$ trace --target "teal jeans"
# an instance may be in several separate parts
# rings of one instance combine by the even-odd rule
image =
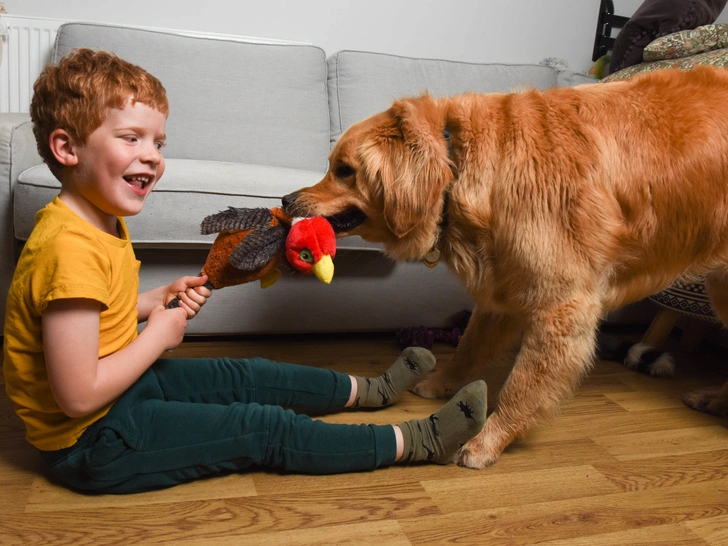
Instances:
[[[42,453],[55,476],[68,487],[89,492],[123,493],[139,492],[173,485],[210,475],[233,472],[259,466],[294,472],[323,474],[368,470],[393,463],[396,455],[395,435],[392,426],[327,424],[291,410],[321,413],[341,410],[349,399],[351,388],[349,376],[332,370],[275,362],[260,358],[246,359],[161,359],[148,369],[132,387],[121,396],[106,415],[87,429],[73,446],[62,450]]]

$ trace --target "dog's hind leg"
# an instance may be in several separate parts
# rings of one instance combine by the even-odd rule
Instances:
[[[497,391],[512,368],[516,348],[522,334],[523,326],[520,320],[514,316],[497,314],[477,306],[474,310],[452,360],[441,363],[422,381],[411,390],[416,394],[426,398],[443,398],[452,396],[465,385],[477,379],[485,379],[490,393]]]
[[[687,393],[683,396],[683,400],[686,405],[694,409],[722,417],[728,417],[728,380],[721,387],[698,389]]]
[[[684,403],[691,408],[720,416],[728,416],[728,380],[721,387],[700,389],[686,393],[683,397]],[[705,278],[705,286],[712,308],[724,326],[728,328],[728,271],[722,270],[708,274]]]
[[[512,371],[499,395],[496,410],[488,419],[482,432],[463,447],[458,455],[458,465],[474,468],[483,468],[494,463],[508,444],[525,432],[541,418],[548,417],[554,413],[563,399],[572,393],[589,370],[594,358],[596,331],[599,322],[600,306],[596,297],[587,294],[534,314],[524,333],[522,344]]]

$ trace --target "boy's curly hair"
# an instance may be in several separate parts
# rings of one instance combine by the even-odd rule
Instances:
[[[76,143],[85,144],[87,137],[102,124],[109,108],[123,108],[131,97],[132,104],[140,102],[168,116],[169,106],[165,89],[159,80],[140,67],[123,60],[111,53],[83,48],[72,51],[55,65],[46,65],[34,85],[34,94],[29,108],[39,154],[53,172],[57,173],[60,166],[50,149],[49,140],[51,133],[57,129],[65,129]]]

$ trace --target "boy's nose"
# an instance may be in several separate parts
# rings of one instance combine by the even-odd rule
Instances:
[[[142,160],[156,165],[160,163],[162,159],[162,154],[160,149],[154,144],[144,147]]]

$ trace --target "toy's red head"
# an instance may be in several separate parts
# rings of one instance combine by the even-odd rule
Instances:
[[[314,273],[322,282],[329,284],[333,276],[334,267],[332,260],[336,252],[336,238],[332,226],[324,217],[308,217],[294,220],[286,240],[286,258],[295,269],[304,273]]]

